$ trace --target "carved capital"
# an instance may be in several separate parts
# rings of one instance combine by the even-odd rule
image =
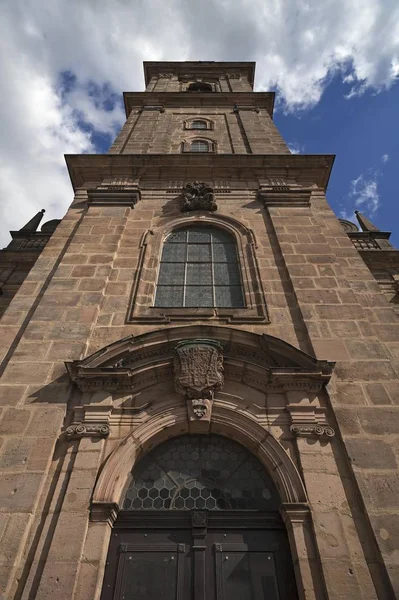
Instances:
[[[290,426],[290,431],[299,437],[310,437],[314,436],[323,437],[321,436],[334,437],[335,433],[334,429],[328,425],[321,425],[295,424]]]
[[[325,437],[330,438],[335,435],[335,430],[328,424],[326,416],[326,409],[323,407],[317,406],[310,404],[293,403],[286,406],[291,416],[291,423],[290,430],[296,437]]]
[[[108,425],[103,423],[99,424],[89,424],[80,423],[69,426],[66,430],[66,434],[67,438],[72,439],[80,438],[85,437],[97,437],[104,438],[108,436],[110,432],[110,429]]]

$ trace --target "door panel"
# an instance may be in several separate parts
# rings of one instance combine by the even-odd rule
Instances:
[[[236,546],[227,547],[215,544],[215,556],[217,600],[280,600],[280,596],[278,591],[277,578],[273,553],[265,552],[256,552],[245,550],[241,550]]]
[[[206,600],[297,600],[296,589],[288,545],[284,530],[253,530],[249,529],[236,531],[232,530],[208,531],[207,542],[207,549],[208,581],[214,580],[214,589],[210,589]]]
[[[297,600],[297,595],[287,537],[280,520],[267,514],[238,512],[201,514],[201,520],[193,519],[188,511],[153,512],[121,514],[116,523],[111,538],[101,600]]]
[[[118,531],[113,533],[108,556],[106,573],[101,600],[191,600],[192,594],[191,568],[192,558],[192,545],[191,532],[183,530],[161,531],[148,530],[144,531]]]
[[[131,599],[146,600],[150,598],[166,600],[184,600],[184,562],[185,544],[167,544],[157,547],[156,551],[152,545],[140,545],[131,544],[122,546],[120,553],[115,594],[115,600]]]

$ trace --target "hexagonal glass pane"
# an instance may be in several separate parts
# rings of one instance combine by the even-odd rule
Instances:
[[[202,510],[229,510],[233,509],[270,511],[278,509],[279,501],[274,484],[258,460],[248,451],[232,440],[212,434],[213,435],[187,435],[169,440],[154,449],[143,458],[134,469],[131,480],[126,490],[124,506],[124,510]]]

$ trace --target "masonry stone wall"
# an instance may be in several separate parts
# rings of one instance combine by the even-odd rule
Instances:
[[[167,107],[164,109],[160,107],[138,108],[132,111],[110,150],[112,154],[178,153],[182,152],[182,145],[189,142],[193,139],[204,139],[212,141],[217,143],[215,151],[222,154],[248,153],[263,154],[290,154],[287,146],[279,133],[266,109],[259,109],[243,108],[237,111],[233,110],[233,104],[226,107],[214,108],[205,108],[200,106],[196,108]],[[211,131],[203,130],[185,130],[185,120],[203,117],[213,122],[214,127]]]
[[[77,191],[73,203],[12,300],[1,321],[0,446],[0,596],[14,600],[99,598],[110,532],[110,522],[89,519],[93,495],[107,458],[140,430],[140,443],[151,444],[151,432],[157,431],[156,442],[167,432],[191,431],[183,399],[174,392],[172,380],[144,387],[138,395],[149,409],[129,420],[122,409],[133,401],[131,395],[81,392],[66,372],[65,362],[80,360],[123,338],[157,332],[166,339],[177,328],[225,327],[236,335],[267,334],[321,361],[336,361],[330,383],[312,395],[306,388],[270,394],[245,381],[234,381],[234,369],[226,372],[226,389],[215,404],[214,431],[230,435],[229,422],[238,419],[237,433],[256,453],[269,435],[282,444],[284,464],[292,465],[306,492],[310,513],[306,526],[298,511],[287,520],[300,600],[392,599],[399,594],[399,472],[399,317],[329,207],[315,169],[299,180],[303,162],[289,172],[289,185],[272,184],[276,172],[283,183],[289,169],[281,166],[290,154],[266,109],[197,106],[142,109],[142,102],[128,118],[102,166],[104,171],[112,158],[111,176],[119,177],[123,170],[121,154],[175,154],[174,162],[166,168],[161,155],[154,168],[132,156],[131,172],[142,196],[134,206],[110,200],[106,206],[93,205],[89,192],[111,177],[96,177],[94,167]],[[161,235],[168,223],[181,216],[179,193],[182,185],[197,179],[213,184],[218,208],[213,219],[233,218],[249,235],[265,300],[265,311],[258,319],[236,322],[215,314],[185,323],[171,317],[163,322],[130,319],[134,284],[139,277],[146,289],[133,300],[146,308],[153,306],[159,256],[151,255],[144,266],[140,261],[146,236]],[[197,133],[183,128],[185,119],[199,116],[214,120],[214,128],[203,135],[217,142],[217,154],[243,154],[235,169],[187,160],[182,169],[180,147]],[[97,437],[68,440],[64,432],[86,403],[111,414],[111,434],[107,440]],[[290,427],[293,413],[318,408],[337,434],[327,440],[294,435]],[[178,77],[151,77],[146,91],[177,92]],[[262,172],[245,164],[249,154],[274,154],[275,165]],[[247,79],[234,77],[221,80],[222,91],[243,92],[252,90]],[[285,194],[291,184],[290,201],[276,200],[276,194]],[[273,194],[259,193],[266,181]],[[309,201],[303,202],[302,190],[309,194]],[[134,448],[128,458],[134,463]]]

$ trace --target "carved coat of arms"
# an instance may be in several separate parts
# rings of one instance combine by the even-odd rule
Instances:
[[[213,399],[214,393],[218,390],[222,389],[224,381],[223,374],[223,359],[222,348],[219,343],[211,340],[193,340],[181,342],[175,349],[174,370],[175,375],[174,379],[176,391],[184,396],[191,401],[193,412],[198,417],[203,417],[208,409],[209,402]]]
[[[213,211],[217,210],[217,206],[212,187],[203,182],[194,181],[193,183],[186,184],[182,191],[181,212],[197,210],[204,210]]]

